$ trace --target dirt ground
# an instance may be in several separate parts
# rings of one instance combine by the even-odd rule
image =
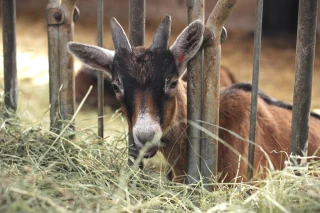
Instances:
[[[40,19],[27,13],[21,14],[17,18],[17,62],[19,81],[19,111],[23,118],[48,126],[49,122],[49,103],[47,47],[46,23],[44,18]],[[295,38],[291,37],[284,37],[280,38],[263,38],[262,43],[259,87],[267,94],[277,99],[292,103],[295,63]],[[251,76],[253,64],[253,33],[245,30],[237,29],[228,31],[228,38],[222,46],[222,64],[230,69],[238,81],[251,81]],[[96,21],[82,17],[83,20],[75,25],[75,41],[91,44],[96,44]],[[97,126],[97,114],[94,107],[85,105],[80,111],[76,118],[76,124],[82,128],[91,128]],[[317,44],[314,71],[314,78],[312,98],[312,109],[320,108],[320,46]],[[113,111],[106,106],[106,122],[105,127],[106,135],[123,130],[122,119],[110,120]],[[109,48],[113,48],[111,41],[111,36],[109,31],[108,20],[105,21],[104,35],[105,47]],[[146,29],[146,45],[150,45],[156,25],[148,25]],[[0,57],[0,79],[0,91],[3,91],[3,57]],[[172,44],[177,35],[184,26],[180,26],[172,30],[170,42]],[[128,28],[126,23],[122,23],[126,32]],[[0,47],[1,54],[3,48],[1,42]],[[80,65],[76,61],[76,70]],[[2,35],[0,35],[0,39],[2,42]]]

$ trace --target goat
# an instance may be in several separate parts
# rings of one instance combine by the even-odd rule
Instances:
[[[88,95],[87,102],[91,105],[97,106],[98,100],[97,88],[98,86],[96,71],[86,67],[82,66],[77,73],[76,77],[75,78],[75,85],[76,101],[80,102],[85,96],[88,91],[89,87],[91,86],[93,87],[90,94]],[[110,107],[115,110],[121,107],[119,103],[116,99],[114,91],[111,84],[111,79],[108,75],[104,75],[104,104]]]
[[[92,105],[96,106],[98,102],[97,87],[97,77],[96,73],[97,71],[84,66],[82,66],[78,71],[75,80],[75,85],[76,101],[82,101],[88,91],[88,90],[91,85],[93,86],[92,90],[87,99],[87,102]],[[105,74],[104,77],[104,104],[110,107],[115,110],[120,108],[120,105],[116,98],[111,82],[113,80],[109,76]],[[236,82],[235,78],[228,68],[222,66],[220,70],[220,87],[222,88],[230,86]],[[187,71],[181,78],[183,81],[187,81]]]
[[[115,18],[111,18],[111,28],[115,51],[115,55],[109,50],[94,46],[71,42],[67,46],[71,53],[91,69],[102,70],[112,77],[112,85],[123,112],[126,117],[137,150],[144,148],[148,142],[147,150],[144,154],[145,158],[153,157],[158,150],[163,153],[172,169],[174,181],[183,182],[185,178],[187,165],[187,112],[186,83],[181,78],[188,62],[198,52],[203,40],[204,26],[200,20],[194,21],[182,31],[172,46],[168,48],[168,39],[170,35],[171,18],[167,15],[157,28],[152,44],[149,48],[143,47],[131,47],[122,28]],[[269,161],[261,149],[267,154],[275,169],[283,169],[286,157],[285,153],[289,152],[291,122],[292,118],[291,106],[283,102],[275,100],[260,92],[258,100],[256,142],[254,162],[255,171],[267,167]],[[220,90],[219,121],[219,126],[229,130],[248,140],[251,94],[251,84],[237,83]],[[239,156],[223,144],[219,144],[218,153],[218,170],[222,175],[220,179],[227,182],[234,181],[246,180],[247,161],[239,160]],[[318,149],[320,142],[320,116],[311,113],[308,153],[319,155]],[[248,153],[248,143],[225,130],[219,130],[219,137],[247,159]]]

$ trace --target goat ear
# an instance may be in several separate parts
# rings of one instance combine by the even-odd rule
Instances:
[[[107,74],[111,76],[112,65],[114,56],[114,51],[108,50],[97,46],[87,45],[79,43],[73,42],[69,42],[67,46],[69,52],[83,63],[83,64],[92,69],[105,71]]]
[[[158,27],[154,36],[152,44],[150,48],[152,50],[158,49],[161,50],[167,50],[169,45],[169,39],[171,32],[171,18],[168,14],[161,22]]]
[[[175,59],[176,64],[180,75],[182,75],[185,70],[187,66],[188,61],[193,58],[196,53],[197,53],[201,46],[203,41],[204,26],[203,23],[199,20],[197,20],[188,25],[180,34],[177,38],[173,45],[170,47],[170,51],[171,51]]]
[[[119,23],[115,18],[112,18],[110,22],[111,27],[112,37],[114,45],[114,46],[116,52],[120,49],[125,49],[130,52],[132,51],[131,48],[131,46],[125,33],[122,27]]]

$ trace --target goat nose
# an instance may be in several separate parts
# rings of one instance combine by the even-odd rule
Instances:
[[[138,139],[140,143],[144,144],[148,142],[151,142],[153,140],[155,133],[154,131],[149,131],[145,132],[141,132],[137,135],[137,139]]]

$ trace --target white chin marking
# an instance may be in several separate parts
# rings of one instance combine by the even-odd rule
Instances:
[[[150,144],[153,145],[160,145],[160,140],[162,136],[162,132],[161,127],[158,121],[152,118],[152,116],[147,112],[140,112],[136,121],[133,127],[133,134],[135,142],[137,146],[142,147],[145,145],[146,141],[145,141],[141,141],[139,140],[139,136],[147,135],[152,134],[153,136],[152,132],[154,132],[154,136],[149,138],[151,140],[146,142],[152,143]]]

